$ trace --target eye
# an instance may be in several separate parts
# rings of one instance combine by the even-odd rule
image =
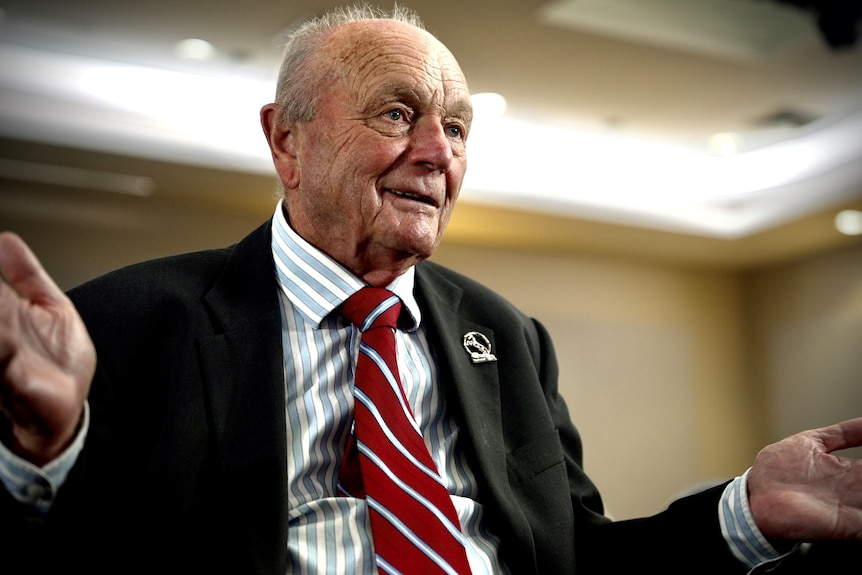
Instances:
[[[445,130],[448,136],[454,139],[463,139],[465,135],[465,131],[461,126],[456,124],[446,126]]]
[[[394,108],[385,112],[384,115],[387,118],[393,121],[398,122],[406,121],[408,119],[407,114],[403,109],[398,108]]]

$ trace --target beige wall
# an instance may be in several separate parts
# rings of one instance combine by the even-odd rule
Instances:
[[[764,384],[767,394],[768,438],[772,440],[805,429],[829,424],[842,419],[862,416],[862,246],[857,245],[794,264],[757,272],[746,278],[747,306],[751,310],[752,376]],[[862,450],[857,449],[850,454],[862,456]]]

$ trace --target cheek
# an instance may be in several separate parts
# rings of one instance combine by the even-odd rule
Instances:
[[[383,145],[367,141],[357,142],[344,146],[338,150],[327,167],[334,175],[333,177],[352,187],[362,190],[374,189],[380,176],[388,171],[398,156],[391,145]]]
[[[462,183],[466,173],[466,159],[458,161],[457,165],[453,165],[447,176],[447,198],[450,203],[454,203],[458,199]]]
[[[444,232],[448,226],[454,207],[454,197],[450,202],[448,206],[441,212],[437,225],[436,235],[438,243],[442,237]]]

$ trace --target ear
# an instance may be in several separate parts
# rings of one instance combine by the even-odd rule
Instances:
[[[296,144],[296,127],[295,123],[285,121],[284,108],[278,104],[272,103],[264,106],[260,113],[261,124],[269,146],[275,168],[286,190],[293,189],[299,185],[300,177],[300,168]]]

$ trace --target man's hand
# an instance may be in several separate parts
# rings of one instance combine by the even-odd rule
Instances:
[[[862,417],[834,425],[803,432],[766,447],[758,455],[748,478],[749,502],[755,522],[767,538],[797,541],[814,541],[827,539],[846,540],[862,540],[862,461],[832,454],[836,451],[862,445]]]
[[[95,369],[96,357],[92,342],[80,317],[71,302],[47,274],[35,256],[19,237],[11,233],[1,233],[0,238],[0,367],[2,374],[0,382],[0,438],[14,453],[37,465],[43,465],[59,455],[73,440],[83,412],[83,407]]]

